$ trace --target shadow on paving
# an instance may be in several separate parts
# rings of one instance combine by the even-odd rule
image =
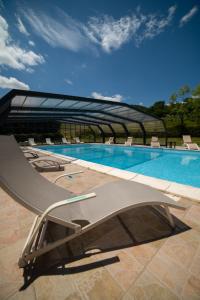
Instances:
[[[82,264],[81,260],[88,257],[92,257],[97,254],[135,246],[163,239],[191,229],[191,228],[174,216],[173,216],[176,226],[173,230],[167,221],[167,220],[150,207],[141,207],[139,208],[135,208],[129,211],[111,219],[69,242],[41,256],[24,268],[24,283],[20,290],[24,290],[40,276],[63,275],[67,275],[79,273],[109,265],[120,261],[117,255],[110,258],[102,259],[98,260],[94,257],[95,260],[85,264]],[[63,226],[49,222],[45,240],[48,242],[52,242],[66,236],[68,229]],[[69,265],[75,262],[75,266]]]

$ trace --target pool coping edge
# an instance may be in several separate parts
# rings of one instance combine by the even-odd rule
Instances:
[[[55,153],[45,150],[32,147],[27,147],[32,150],[38,151],[47,155],[57,157],[67,161],[71,160],[71,163],[79,165],[96,171],[123,179],[136,182],[150,186],[163,192],[166,192],[170,194],[188,198],[192,200],[200,201],[200,188],[193,187],[188,185],[181,184],[174,182],[161,179],[132,172],[111,167],[104,165],[83,160],[72,157],[59,154]]]

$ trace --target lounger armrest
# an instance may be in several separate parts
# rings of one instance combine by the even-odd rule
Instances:
[[[91,198],[96,197],[96,194],[94,193],[89,193],[89,194],[77,196],[70,198],[65,200],[59,201],[49,206],[44,212],[41,216],[40,219],[40,224],[45,220],[50,213],[51,212],[57,208],[68,205],[72,203],[82,201]],[[75,231],[77,231],[81,230],[81,226],[80,225],[66,220],[66,223],[68,223],[72,229],[73,227]],[[39,225],[38,230],[40,226],[41,225]]]
[[[74,175],[79,174],[85,172],[83,171],[75,171],[77,172],[68,173],[60,175],[59,176],[55,178],[54,183],[56,183],[60,178],[65,177],[69,177],[70,178]]]
[[[77,202],[91,198],[96,197],[96,194],[94,193],[90,193],[88,194],[82,195],[73,197],[65,200],[59,201],[49,206],[44,212],[41,216],[41,219],[44,219],[45,217],[46,216],[53,210],[59,207],[61,207],[72,203]]]
[[[96,194],[94,193],[89,193],[89,194],[77,196],[64,200],[56,202],[48,207],[43,213],[39,216],[38,221],[31,233],[30,236],[29,240],[24,249],[24,253],[26,250],[26,248],[29,248],[37,234],[41,226],[41,224],[43,224],[45,220],[50,213],[50,212],[59,207],[61,207],[69,204],[72,203],[88,199],[96,196]],[[68,223],[68,225],[76,231],[82,230],[80,225],[66,220],[66,223]]]

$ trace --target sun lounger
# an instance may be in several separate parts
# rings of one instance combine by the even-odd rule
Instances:
[[[46,144],[49,145],[54,145],[54,144],[51,140],[51,138],[46,138],[45,141],[46,139]]]
[[[183,135],[183,139],[184,145],[188,150],[200,150],[199,146],[195,143],[193,143],[190,135]]]
[[[184,208],[157,190],[138,183],[124,180],[115,181],[94,189],[88,194],[78,196],[70,191],[60,187],[49,181],[32,168],[24,156],[13,136],[0,136],[0,186],[6,191],[19,203],[37,215],[29,234],[18,263],[20,267],[24,267],[31,261],[37,257],[79,236],[90,230],[106,220],[135,207],[148,206],[156,208],[168,219],[171,226],[175,227],[174,220],[169,210],[169,206],[182,209]],[[66,226],[69,230],[67,236],[52,243],[48,243],[44,242],[45,232],[49,220],[58,224]],[[61,176],[70,176],[73,174],[66,174]]]
[[[28,141],[29,145],[32,146],[36,146],[37,144],[35,142],[34,138],[29,138]]]
[[[127,140],[127,142],[126,140],[124,145],[127,146],[131,146],[133,142],[133,138],[132,137],[128,137]]]
[[[22,150],[25,156],[28,160],[31,159],[35,159],[39,158],[38,154],[33,152],[30,150]]]
[[[64,166],[60,164],[60,163],[55,160],[48,158],[39,158],[32,161],[30,162],[35,168],[37,171],[42,172],[49,172],[64,171]]]
[[[64,137],[62,137],[62,144],[72,144]]]
[[[75,143],[80,144],[85,143],[79,140],[81,139],[79,137],[75,137],[74,139]]]
[[[160,147],[160,143],[158,139],[158,137],[154,136],[151,138],[151,147],[159,148]]]
[[[108,141],[105,142],[105,144],[113,144],[114,142],[114,137],[110,137]]]

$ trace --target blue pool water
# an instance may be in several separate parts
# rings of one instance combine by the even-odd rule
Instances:
[[[117,168],[145,175],[167,180],[200,188],[200,153],[192,151],[181,151],[165,149],[156,149],[141,147],[133,147],[115,146],[87,144],[83,144],[81,145],[66,145],[44,146],[38,147],[41,149],[68,156]]]

